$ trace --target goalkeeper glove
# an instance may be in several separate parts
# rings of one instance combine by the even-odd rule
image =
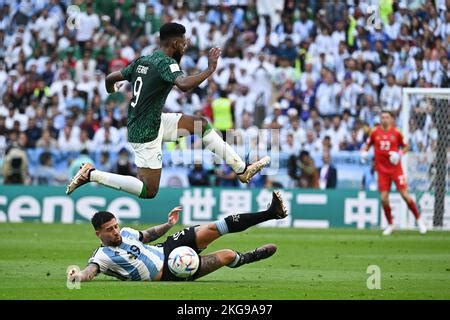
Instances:
[[[397,165],[399,163],[401,156],[401,152],[391,151],[389,153],[389,158],[390,162],[394,165]]]
[[[362,150],[360,153],[361,161],[362,163],[366,163],[368,159],[369,153],[368,151]]]

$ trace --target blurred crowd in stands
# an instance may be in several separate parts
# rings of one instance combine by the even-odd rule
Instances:
[[[105,74],[122,69],[140,55],[148,55],[158,48],[158,30],[161,25],[172,20],[186,26],[189,46],[180,64],[185,74],[193,74],[207,68],[207,51],[214,46],[222,47],[223,55],[213,76],[191,92],[184,93],[174,88],[167,99],[165,112],[181,112],[206,116],[217,129],[223,132],[235,128],[235,145],[278,149],[286,156],[288,173],[298,187],[327,188],[336,186],[336,171],[331,164],[333,155],[342,151],[358,151],[366,138],[370,127],[378,123],[381,109],[389,109],[401,117],[402,103],[402,87],[448,87],[450,42],[450,0],[348,1],[321,0],[230,0],[226,1],[114,0],[82,1],[46,0],[0,0],[0,159],[4,183],[65,184],[81,162],[89,160],[102,170],[130,174],[135,170],[127,140],[127,110],[132,91],[128,84],[119,92],[108,95],[104,83]],[[418,98],[414,103],[410,120],[412,151],[432,151],[437,138],[428,105]],[[201,142],[196,136],[165,145],[165,150],[201,148]],[[214,170],[216,184],[231,186],[237,181],[227,166]],[[202,166],[197,163],[188,177],[192,184],[209,185],[211,180],[203,177]],[[320,154],[324,162],[320,169],[312,161],[311,154]]]

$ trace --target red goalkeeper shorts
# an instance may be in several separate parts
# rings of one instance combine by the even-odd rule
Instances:
[[[407,182],[402,170],[397,170],[399,171],[378,173],[378,189],[380,192],[384,192],[384,191],[388,192],[391,190],[391,186],[392,182],[394,182],[398,191],[407,189]]]

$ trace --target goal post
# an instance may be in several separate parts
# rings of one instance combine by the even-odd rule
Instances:
[[[450,88],[403,88],[402,109],[400,115],[400,123],[402,132],[411,149],[402,159],[402,163],[408,183],[409,190],[420,197],[426,194],[434,199],[433,206],[432,227],[437,228],[450,227],[445,225],[444,216],[449,218],[450,210],[446,197],[450,182],[449,155],[450,139]],[[418,201],[420,210],[422,201]]]

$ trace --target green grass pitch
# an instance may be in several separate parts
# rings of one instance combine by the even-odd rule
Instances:
[[[172,300],[187,299],[273,299],[277,300],[298,299],[450,299],[450,232],[430,232],[424,236],[414,231],[398,231],[390,237],[382,237],[380,230],[365,230],[343,229],[319,230],[263,228],[252,228],[243,233],[228,235],[216,241],[206,252],[224,248],[248,250],[262,244],[272,242],[278,245],[278,252],[269,259],[237,269],[224,268],[194,282],[124,282],[101,275],[88,283],[82,283],[79,290],[70,290],[66,288],[65,270],[70,265],[85,266],[87,260],[99,243],[89,223],[72,225],[24,223],[26,224],[0,224],[0,299],[168,299]],[[381,272],[381,289],[367,289],[368,265],[379,265]],[[145,226],[132,226],[141,230]],[[176,232],[180,226],[169,231]]]

